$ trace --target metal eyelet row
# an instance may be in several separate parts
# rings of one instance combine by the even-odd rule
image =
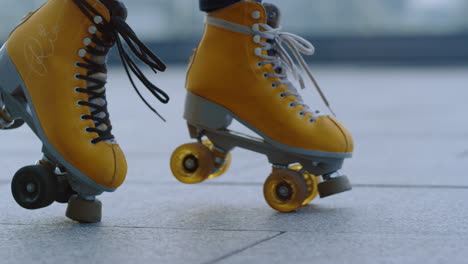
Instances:
[[[86,116],[83,114],[81,115],[80,116],[80,120],[85,121],[89,120],[84,118]],[[85,133],[91,133],[93,132],[89,131],[90,127],[87,127],[84,129]],[[76,104],[81,107],[82,106],[84,105],[79,104],[83,101],[79,100],[77,102],[76,100]],[[95,145],[97,144],[93,142],[93,138],[89,143],[93,145]],[[80,87],[76,87],[75,90],[79,88]]]
[[[89,37],[85,37],[82,42],[85,47],[89,46],[92,42],[92,41]],[[82,58],[84,58],[87,54],[87,53],[86,49],[79,49],[78,52],[78,56]],[[97,31],[97,27],[93,25],[88,28],[88,32],[92,35],[94,35]],[[104,21],[103,20],[102,17],[98,16],[94,17],[94,23],[97,24],[98,24]],[[80,62],[75,62],[75,67],[79,68],[78,67],[80,66],[76,65]]]
[[[255,35],[253,39],[253,40],[256,44],[260,44],[261,40],[261,37],[259,35]],[[261,48],[257,48],[254,50],[254,54],[259,57],[260,56],[262,55],[262,50]],[[263,63],[259,61],[260,62],[256,62],[258,63],[256,64],[258,68],[260,68],[264,65]]]
[[[288,105],[292,108],[296,106],[297,105],[293,102],[292,102]],[[305,112],[304,111],[300,111],[298,114],[300,115],[298,116],[305,116]],[[286,99],[286,97],[285,93],[280,93],[280,97],[284,99],[285,97]],[[312,118],[310,119],[309,120],[310,123],[314,123],[315,121],[316,120]]]
[[[252,18],[256,19],[260,19],[261,15],[260,11],[254,11],[252,14]],[[260,44],[261,40],[261,36],[259,35],[254,35],[253,39],[254,43],[259,44]],[[256,48],[253,53],[257,56],[261,56],[263,50],[260,48]],[[259,26],[258,24],[254,24],[251,29],[257,32],[259,31]],[[262,62],[257,62],[257,67],[261,68],[264,64]],[[300,116],[305,116],[305,112],[300,110],[299,115]],[[262,77],[267,78],[269,77],[268,73],[264,73]],[[272,83],[271,86],[272,88],[276,88],[278,84]],[[286,97],[285,93],[281,93],[279,97],[284,98]],[[292,109],[296,104],[292,102],[289,105]],[[310,123],[314,123],[315,119],[312,118],[308,120]]]
[[[78,56],[82,58],[86,57],[87,53],[88,53],[86,49],[79,49],[78,52]],[[92,42],[92,41],[89,37],[85,37],[82,42],[85,47],[88,47]],[[94,24],[99,24],[103,22],[103,20],[101,16],[95,16],[93,20]],[[95,26],[91,26],[88,28],[88,32],[93,35],[97,32],[97,27]],[[82,79],[78,78],[80,75],[79,73],[75,73],[74,77],[77,81]],[[78,64],[82,62],[76,61],[73,65],[77,68],[81,67]],[[81,88],[80,87],[76,87],[73,89],[75,93],[81,93],[77,90]],[[81,115],[79,120],[85,121],[88,119],[84,119],[85,115]],[[91,131],[89,131],[90,127],[87,127],[84,129],[86,133],[91,133]],[[75,102],[77,103],[76,104],[81,107],[81,102],[83,101],[79,100]],[[92,139],[88,142],[93,145],[97,145],[96,144]]]

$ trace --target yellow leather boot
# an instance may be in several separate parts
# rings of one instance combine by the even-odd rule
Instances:
[[[313,77],[301,54],[313,54],[314,48],[308,41],[294,34],[282,32],[279,23],[280,10],[275,6],[254,1],[241,1],[223,9],[207,14],[205,31],[202,39],[192,57],[187,76],[186,87],[188,91],[184,118],[188,121],[191,137],[199,139],[199,143],[187,144],[177,149],[172,156],[171,167],[174,174],[180,181],[187,183],[196,183],[218,175],[226,170],[226,165],[230,162],[228,153],[235,147],[241,147],[267,155],[274,168],[272,173],[265,183],[264,193],[267,201],[272,207],[282,212],[289,212],[309,202],[319,193],[323,197],[349,190],[351,186],[346,176],[341,176],[336,172],[342,167],[343,159],[352,157],[353,147],[353,140],[347,129],[332,116],[313,111],[303,102],[295,86],[294,77],[302,87],[305,83],[300,70],[305,74],[316,87],[325,104],[329,104]],[[254,139],[226,130],[233,118],[259,135],[262,139]],[[204,136],[208,137],[209,141],[201,141]]]
[[[126,9],[120,2],[112,0],[49,0],[39,9],[27,15],[13,31],[7,41],[0,50],[0,88],[2,109],[0,113],[1,128],[6,129],[16,128],[25,122],[43,143],[43,157],[37,165],[24,167],[17,172],[13,179],[12,186],[13,195],[18,204],[28,209],[35,209],[45,207],[55,201],[68,203],[67,217],[80,222],[96,222],[101,220],[101,203],[94,197],[104,192],[113,192],[123,183],[127,170],[126,158],[111,132],[112,128],[107,107],[106,93],[107,54],[112,46],[117,43],[122,60],[128,74],[130,68],[142,82],[165,102],[169,99],[166,95],[142,76],[123,46],[120,36],[125,40],[138,58],[154,69],[164,71],[165,65],[142,44],[125,21],[127,14]]]

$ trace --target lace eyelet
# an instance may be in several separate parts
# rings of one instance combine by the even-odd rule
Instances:
[[[265,79],[269,77],[269,74],[265,72],[263,75],[263,76]]]
[[[273,83],[271,84],[271,88],[276,88],[277,86],[277,84]]]
[[[82,100],[81,102],[81,100],[77,100],[76,103],[77,106],[81,107],[84,105],[81,105]]]
[[[75,93],[79,94],[80,92],[77,90],[81,88],[79,87],[75,87],[74,90]]]
[[[287,96],[283,93],[282,92],[279,96],[282,98],[285,98]]]
[[[261,41],[261,36],[259,35],[255,35],[253,38],[254,43],[255,43],[259,44]]]
[[[309,119],[310,124],[311,123],[315,123],[315,119]]]
[[[87,119],[84,119],[85,114],[84,116],[84,114],[80,116],[80,120],[85,121]]]
[[[259,24],[253,24],[252,29],[253,31],[258,32],[260,31],[260,27]]]
[[[260,19],[261,17],[261,12],[259,11],[254,11],[252,14],[252,18],[255,19]]]
[[[90,127],[87,127],[84,129],[86,133],[91,133],[91,131],[89,131]]]
[[[90,38],[85,38],[83,39],[83,43],[85,46],[89,46],[92,42]]]
[[[88,31],[89,33],[94,35],[97,31],[97,30],[96,26],[90,26],[88,29]]]
[[[299,116],[304,116],[305,115],[304,111],[300,111],[299,114]]]
[[[101,24],[99,23],[103,22],[103,20],[101,16],[95,16],[93,20],[95,24]]]
[[[264,65],[263,64],[262,62],[258,62],[257,65],[258,68],[260,68]]]
[[[84,57],[86,56],[87,52],[85,49],[81,49],[78,51],[78,55],[83,58]]]
[[[78,64],[81,62],[77,61],[74,63],[75,68],[80,68],[80,66]]]
[[[262,49],[260,48],[255,48],[254,52],[256,56],[262,56]]]
[[[294,103],[290,103],[289,105],[292,109],[295,105]]]
[[[93,140],[95,139],[93,139],[89,141],[91,145],[96,145],[97,143]]]
[[[79,78],[80,74],[78,73],[77,72],[74,76],[75,79],[78,80],[82,80]]]

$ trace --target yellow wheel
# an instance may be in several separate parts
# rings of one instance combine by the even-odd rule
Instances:
[[[303,205],[307,205],[308,204],[318,196],[318,183],[319,183],[316,176],[306,171],[302,174],[307,183],[308,189],[308,196],[303,203]],[[295,165],[290,167],[290,169],[298,172],[302,169],[302,165]]]
[[[172,153],[170,164],[171,170],[174,176],[181,182],[187,184],[194,184],[202,182],[207,179],[214,169],[214,160],[213,155],[208,147],[200,143],[189,143],[179,147]]]
[[[224,174],[228,169],[229,168],[232,161],[232,157],[231,153],[226,154],[218,151],[214,149],[213,143],[209,140],[205,140],[204,139],[203,144],[210,149],[213,154],[215,158],[215,168],[216,172],[209,175],[207,179],[213,179],[218,177]],[[216,158],[217,159],[224,162],[219,164],[216,162]]]
[[[304,177],[297,172],[289,169],[273,169],[273,171],[267,179],[264,185],[264,196],[267,203],[274,209],[280,212],[286,213],[291,212],[301,207],[308,195],[308,188]]]

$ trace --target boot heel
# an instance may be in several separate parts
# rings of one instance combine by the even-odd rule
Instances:
[[[186,97],[184,117],[189,123],[199,125],[203,127],[216,130],[219,129],[227,128],[232,122],[233,117],[229,111],[223,107],[199,96],[192,93],[188,92]]]
[[[22,110],[17,107],[26,103],[26,99],[23,91],[24,83],[8,54],[4,44],[0,49],[0,125],[0,129],[12,129],[20,127],[24,124]]]
[[[7,52],[6,44],[0,48],[0,90],[5,93],[12,95],[18,90],[22,91],[22,87],[25,85],[21,77],[13,63],[10,58]]]

